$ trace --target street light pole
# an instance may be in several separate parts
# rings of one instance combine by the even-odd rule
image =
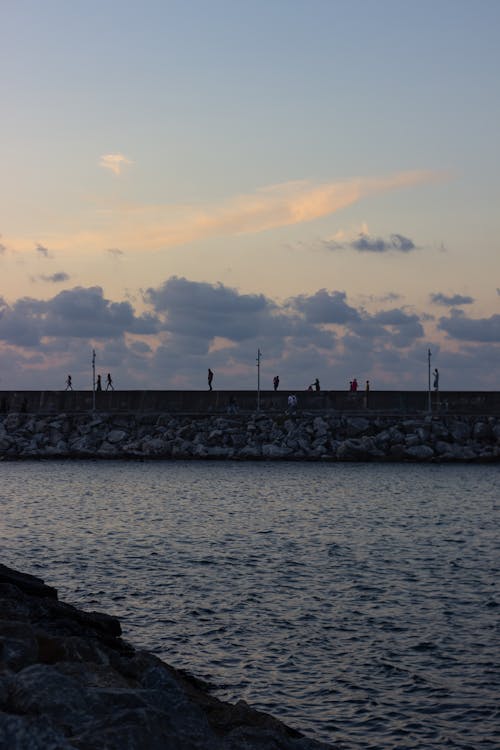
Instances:
[[[260,368],[261,352],[259,347],[257,355],[257,411],[261,410],[260,409]]]
[[[428,352],[428,410],[430,414],[432,411],[431,384],[431,351],[429,347]]]
[[[95,411],[95,362],[96,356],[95,349],[93,349],[92,352],[92,388],[93,396],[92,401],[93,407],[93,411]]]

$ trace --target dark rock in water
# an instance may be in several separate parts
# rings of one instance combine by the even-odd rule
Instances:
[[[11,750],[318,750],[336,747],[309,739],[268,715],[254,710],[243,701],[233,705],[214,698],[203,683],[171,667],[147,652],[138,651],[121,639],[120,624],[116,618],[93,612],[88,613],[58,601],[56,591],[38,578],[15,571],[0,564],[0,748]]]
[[[56,589],[45,585],[42,580],[34,576],[16,571],[0,564],[0,583],[12,584],[18,587],[24,592],[37,596],[57,599],[57,593]]]

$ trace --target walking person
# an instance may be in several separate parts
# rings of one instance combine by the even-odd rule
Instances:
[[[277,374],[273,379],[273,385],[274,391],[277,391],[279,386],[279,377]]]
[[[112,378],[110,373],[108,373],[107,376],[106,386],[106,390],[107,392],[110,387],[113,392],[115,390],[112,382]]]
[[[96,391],[102,391],[102,385],[101,376],[99,373],[97,376],[96,389]]]
[[[72,385],[72,377],[69,373],[66,380],[66,386],[65,390],[73,390]]]
[[[214,374],[210,368],[208,368],[208,387],[211,392],[213,390],[212,385]]]

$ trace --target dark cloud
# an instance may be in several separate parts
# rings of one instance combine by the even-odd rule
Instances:
[[[121,336],[125,333],[148,334],[155,333],[158,328],[157,319],[151,315],[136,316],[130,303],[126,302],[115,303],[104,298],[102,289],[98,287],[85,288],[78,287],[63,291],[51,299],[46,301],[23,297],[10,307],[4,301],[0,309],[0,339],[16,345],[27,346],[38,345],[43,337],[96,339]]]
[[[48,249],[42,245],[38,243],[35,249],[37,253],[43,257],[47,258],[51,257],[50,253]]]
[[[393,251],[406,253],[416,249],[414,242],[410,239],[400,234],[395,233],[390,235],[389,239],[385,239],[377,237],[371,237],[362,233],[354,242],[349,243],[349,247],[360,252],[364,252],[383,253]]]
[[[117,248],[107,248],[105,252],[114,257],[117,258],[125,255],[124,251],[121,250]]]
[[[369,318],[372,322],[381,326],[385,329],[389,329],[391,338],[391,344],[398,348],[403,348],[408,347],[416,340],[420,338],[424,335],[424,329],[417,314],[410,314],[399,308],[393,309],[379,312]]]
[[[184,278],[172,277],[157,289],[149,288],[145,293],[145,300],[151,304],[156,312],[165,315],[164,329],[176,335],[188,336],[209,342],[215,337],[223,337],[236,342],[261,336],[268,336],[279,331],[284,332],[287,322],[274,303],[263,295],[242,294],[219,283],[214,285],[204,282],[193,282]]]
[[[7,248],[6,247],[4,244],[0,243],[0,255],[4,254],[5,253]]]
[[[319,324],[343,324],[360,320],[360,313],[354,308],[347,304],[345,292],[337,291],[329,292],[325,289],[321,289],[313,295],[300,295],[289,300],[287,304],[291,307],[303,314],[307,322]]]
[[[40,275],[40,279],[47,282],[55,283],[59,283],[67,281],[71,278],[67,273],[63,272],[57,272],[51,275]]]
[[[477,319],[469,318],[461,310],[452,310],[450,317],[440,317],[438,324],[438,328],[444,331],[452,338],[463,341],[489,343],[500,344],[500,314],[495,314],[488,318]]]
[[[40,320],[43,313],[43,302],[38,301],[27,298],[21,298],[11,307],[2,299],[0,303],[0,340],[20,346],[25,347],[30,347],[37,346],[40,342]]]
[[[64,290],[47,303],[45,322],[46,335],[61,335],[82,337],[105,338],[119,336],[126,332],[141,334],[150,334],[157,331],[157,319],[151,315],[136,316],[131,304],[127,302],[112,302],[104,298],[102,288],[97,286],[88,288],[77,287],[71,290]]]
[[[434,304],[442,306],[447,306],[454,307],[462,305],[468,305],[473,304],[475,300],[471,297],[458,294],[448,296],[442,293],[434,293],[430,295],[430,301]]]
[[[399,308],[395,308],[374,314],[370,314],[363,310],[358,310],[347,303],[345,292],[336,291],[332,292],[323,289],[310,296],[302,295],[288,300],[287,304],[304,315],[306,321],[313,325],[325,325],[329,324],[342,325],[357,336],[372,341],[378,339],[390,341],[394,346],[401,347],[407,346],[417,338],[421,337],[424,331],[419,318],[416,314],[410,314]]]

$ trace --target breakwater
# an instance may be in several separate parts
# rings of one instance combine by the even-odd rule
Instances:
[[[244,460],[395,461],[451,462],[500,461],[500,418],[495,416],[451,415],[396,416],[366,415],[270,414],[262,413],[219,415],[181,415],[161,413],[94,413],[45,415],[15,412],[0,416],[0,459],[93,458],[223,459]]]
[[[278,391],[229,390],[205,391],[183,390],[159,390],[75,391],[20,391],[0,391],[0,413],[23,411],[29,413],[46,414],[73,413],[94,411],[116,413],[153,413],[166,412],[174,414],[225,414],[230,404],[236,404],[239,411],[247,413],[255,411],[258,407],[266,413],[283,413],[287,408],[287,399],[292,392],[297,396],[299,410],[320,413],[334,412],[341,413],[367,412],[374,413],[409,414],[432,412],[438,414],[453,414],[500,415],[500,391],[444,391],[438,392],[394,390],[378,390],[350,392],[343,390],[299,391],[282,390]]]

